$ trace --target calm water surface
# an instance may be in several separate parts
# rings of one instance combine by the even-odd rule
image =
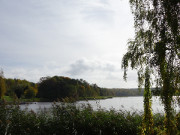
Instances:
[[[107,110],[113,109],[117,110],[121,110],[133,112],[135,111],[139,112],[143,112],[143,97],[141,96],[137,97],[117,97],[101,100],[97,100],[81,101],[77,101],[75,104],[78,106],[80,106],[84,104],[86,105],[89,103],[93,108],[95,110],[99,109],[99,108]],[[51,108],[52,104],[51,102],[34,102],[34,103],[27,105],[20,105],[21,109],[23,109],[27,108],[28,110],[32,110],[36,112],[40,109],[44,109],[44,108],[48,109]],[[152,101],[152,109],[154,113],[164,113],[163,106],[160,101],[159,97],[157,97],[153,96]],[[175,107],[176,109],[176,111],[180,111],[180,109],[179,107]]]

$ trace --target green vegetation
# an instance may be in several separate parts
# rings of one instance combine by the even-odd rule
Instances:
[[[112,96],[97,96],[95,97],[80,97],[79,100],[92,100],[105,99],[112,98]]]
[[[85,98],[83,99],[85,99],[89,97],[96,98],[100,97],[113,96],[129,96],[141,94],[138,90],[134,91],[133,90],[121,89],[113,89],[101,88],[99,87],[95,84],[90,84],[84,80],[80,79],[81,80],[76,79],[72,79],[67,77],[57,76],[53,76],[55,77],[47,77],[41,78],[39,83],[38,84],[38,97],[43,98],[50,100],[62,99],[63,98],[68,97],[72,97],[77,100]]]
[[[4,78],[4,79],[6,86],[6,91],[5,95],[10,97],[14,99],[19,98],[17,99],[25,98],[30,99],[35,98],[38,92],[37,85],[37,84],[30,82],[26,80],[14,79],[8,79]]]
[[[124,70],[124,79],[126,79],[126,73],[129,66],[133,69],[137,69],[138,73],[139,87],[144,85],[145,89],[144,102],[145,112],[144,116],[149,121],[145,127],[144,131],[148,131],[145,134],[149,135],[154,134],[149,130],[152,129],[152,120],[148,119],[151,117],[151,108],[150,104],[151,100],[151,95],[148,95],[149,88],[146,88],[146,81],[148,78],[150,82],[149,84],[150,88],[153,82],[154,81],[150,81],[153,74],[155,78],[155,84],[160,88],[160,92],[161,98],[164,105],[164,109],[166,114],[164,123],[165,127],[164,128],[165,134],[169,135],[173,134],[177,134],[176,121],[174,114],[173,103],[173,95],[176,95],[177,92],[180,91],[180,33],[180,0],[130,0],[131,9],[134,16],[135,38],[128,42],[128,51],[124,56],[122,62],[122,67]],[[146,73],[148,67],[149,73],[147,77]]]
[[[4,78],[4,75],[2,70],[0,70],[0,98],[1,100],[4,95],[5,95],[6,89]]]
[[[144,91],[140,90],[137,88],[126,89],[120,88],[115,88],[111,89],[106,89],[113,92],[115,94],[113,95],[117,97],[121,97],[124,96],[122,97],[131,96],[143,96]]]
[[[13,102],[14,99],[9,96],[3,96],[3,99],[8,102]]]
[[[76,99],[77,99],[80,97],[91,97],[89,96],[95,97],[100,95],[101,92],[102,94],[102,89],[100,88],[95,84],[90,85],[90,84],[85,81],[81,79],[79,80],[71,79],[67,77],[63,77],[56,76],[52,77],[49,77],[41,78],[39,83],[38,86],[38,97],[48,99],[53,101],[59,99],[61,99],[67,97],[72,97]]]
[[[142,125],[143,129],[142,127],[142,134],[145,135],[150,135],[154,134],[153,124],[154,124],[152,112],[152,97],[150,87],[150,76],[149,69],[147,66],[145,73],[145,82],[144,97],[144,113]]]
[[[140,134],[142,128],[141,126],[143,117],[141,113],[135,113],[137,112],[132,113],[124,111],[117,111],[113,110],[107,111],[100,109],[96,111],[93,111],[90,105],[85,106],[81,106],[81,109],[72,104],[65,104],[53,103],[52,109],[35,113],[32,111],[26,111],[20,110],[17,105],[7,105],[1,102],[0,113],[0,134],[7,134],[20,135],[29,134],[37,135],[54,134],[69,135],[73,134],[82,135],[82,134],[87,135],[100,135],[98,134],[107,135],[135,135]],[[154,120],[154,135],[163,133],[164,123],[163,125],[164,116],[160,114],[154,114],[153,118]],[[177,120],[177,127],[180,132],[180,116],[179,114],[176,116]]]
[[[1,98],[7,102],[13,102],[11,103],[16,102],[24,103],[27,102],[40,102],[41,101],[40,98],[25,98],[15,99],[17,98],[13,99],[15,98],[8,96],[3,96],[3,98]]]
[[[73,79],[68,77],[58,76],[55,76],[51,77],[42,77],[38,83],[33,83],[26,80],[14,79],[10,79],[3,78],[6,88],[5,86],[6,92],[4,98],[7,101],[11,102],[18,99],[21,102],[45,101],[57,101],[67,97],[72,99],[72,101],[80,100],[95,99],[103,99],[112,97],[125,96],[141,96],[143,95],[143,91],[139,91],[138,89],[119,89],[111,88],[113,89],[106,88],[102,88],[98,86],[95,84],[90,84],[84,80],[82,79]]]

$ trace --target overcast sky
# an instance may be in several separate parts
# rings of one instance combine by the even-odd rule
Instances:
[[[0,66],[4,71],[5,78],[17,78],[24,79],[35,82],[38,82],[41,77],[58,75],[59,76],[66,76],[77,79],[81,78],[91,83],[96,83],[99,87],[118,88],[128,88],[137,87],[137,79],[136,72],[132,71],[128,71],[128,79],[126,83],[123,79],[123,71],[121,68],[121,60],[123,55],[126,52],[128,39],[133,38],[134,33],[133,22],[133,17],[130,11],[128,0],[0,0]]]

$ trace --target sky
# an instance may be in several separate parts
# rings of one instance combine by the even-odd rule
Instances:
[[[123,71],[121,68],[121,60],[127,49],[127,40],[134,37],[133,19],[128,0],[50,0],[0,0],[0,68],[3,68],[5,78],[14,78],[25,79],[34,82],[38,82],[41,77],[52,76],[65,76],[77,79],[83,79],[90,83],[96,83],[99,87],[116,88],[132,88],[137,87],[137,78],[136,71],[129,70],[127,82],[123,80]]]

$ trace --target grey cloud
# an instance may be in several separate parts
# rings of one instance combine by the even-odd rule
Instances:
[[[70,69],[67,72],[68,74],[73,75],[80,75],[85,73],[88,72],[100,71],[107,72],[114,72],[116,69],[115,65],[111,64],[112,63],[105,62],[98,60],[94,60],[94,61],[83,59],[81,59],[76,61],[70,65]]]
[[[74,63],[70,65],[70,70],[66,73],[69,73],[71,75],[78,75],[90,70],[92,70],[92,66],[91,68],[87,63],[86,64],[84,60],[79,60]]]

